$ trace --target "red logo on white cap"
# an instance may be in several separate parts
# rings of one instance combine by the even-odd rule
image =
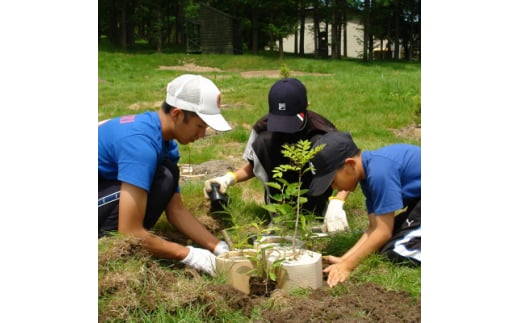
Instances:
[[[220,110],[221,106],[221,94],[219,93],[217,97],[217,103],[216,101],[217,105],[217,106]]]

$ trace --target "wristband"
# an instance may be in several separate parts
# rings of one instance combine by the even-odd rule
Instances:
[[[227,172],[227,173],[232,175],[234,179],[234,182],[237,183],[238,181],[238,179],[236,173],[232,172]]]
[[[345,202],[345,200],[337,197],[335,196],[330,196],[329,199],[329,201],[334,200],[338,200],[342,202]]]

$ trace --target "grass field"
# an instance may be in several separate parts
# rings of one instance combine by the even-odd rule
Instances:
[[[310,109],[323,115],[333,122],[338,129],[351,132],[360,149],[372,149],[392,143],[402,142],[420,145],[420,138],[399,135],[399,130],[420,125],[421,66],[417,63],[376,62],[369,64],[354,60],[332,60],[301,58],[286,56],[282,62],[276,54],[248,55],[191,55],[175,53],[122,53],[100,50],[98,58],[99,95],[98,120],[102,120],[116,116],[158,109],[165,96],[166,83],[184,73],[201,74],[213,80],[222,92],[223,114],[233,127],[232,131],[209,136],[188,146],[181,146],[181,163],[197,164],[210,160],[240,160],[253,123],[268,111],[267,96],[270,87],[281,75],[273,75],[272,71],[289,70],[289,76],[296,77],[306,85]],[[113,241],[99,241],[99,262],[99,318],[108,321],[123,318],[128,321],[209,321],[204,305],[191,302],[192,306],[173,311],[171,301],[159,299],[147,304],[140,295],[151,293],[138,284],[129,283],[143,271],[143,264],[148,263],[146,256],[140,255],[124,257],[124,261],[109,256],[118,253]],[[375,256],[367,258],[353,274],[352,281],[373,282],[389,290],[405,291],[415,298],[421,298],[421,270],[399,267]],[[255,216],[262,211],[258,197],[263,195],[260,182],[254,179],[234,186],[229,192],[232,199],[240,201],[237,207],[247,216]],[[356,233],[367,227],[363,197],[359,188],[349,197],[346,207],[350,225]],[[208,210],[202,206],[202,181],[189,181],[182,186],[183,200],[198,218],[205,216]],[[328,253],[342,253],[356,241],[355,233],[340,235],[328,241],[322,250]],[[247,320],[239,313],[232,311],[211,316],[215,321],[242,322]],[[176,284],[189,284],[171,263],[161,264],[159,270],[168,271],[177,278]],[[124,293],[110,292],[117,289],[114,274],[126,283]],[[172,229],[161,218],[157,230],[167,235]],[[153,290],[162,278],[153,276],[146,287]],[[218,279],[205,278],[203,286],[209,282],[218,284]],[[256,77],[243,77],[248,72],[256,71]],[[341,287],[335,293],[342,293]],[[109,315],[118,311],[119,315]]]

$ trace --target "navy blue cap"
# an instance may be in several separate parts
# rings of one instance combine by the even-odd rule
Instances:
[[[331,184],[337,171],[343,164],[345,159],[355,156],[358,153],[359,149],[348,132],[328,132],[320,137],[313,146],[313,148],[324,143],[325,147],[319,152],[310,161],[315,169],[313,173],[313,177],[309,187],[309,195],[314,196],[318,196],[324,193]]]
[[[278,81],[271,87],[268,98],[269,106],[269,113],[267,123],[267,130],[271,132],[294,133],[302,129],[305,122],[306,115],[306,111],[308,104],[306,89],[304,85],[298,80],[294,78],[286,78]]]

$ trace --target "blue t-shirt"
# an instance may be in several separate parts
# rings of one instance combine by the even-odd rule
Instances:
[[[149,192],[158,164],[159,166],[166,157],[177,164],[180,157],[177,144],[174,140],[168,141],[163,141],[159,116],[157,112],[146,112],[141,114],[118,117],[102,123],[98,126],[98,173],[104,178],[110,180],[117,180],[131,184]]]
[[[365,180],[360,181],[360,185],[366,198],[366,206],[369,214],[373,213],[377,215],[386,214],[404,208],[404,200],[419,198],[421,197],[421,156],[420,147],[407,144],[394,144],[375,150],[362,152],[362,161],[365,173]]]

